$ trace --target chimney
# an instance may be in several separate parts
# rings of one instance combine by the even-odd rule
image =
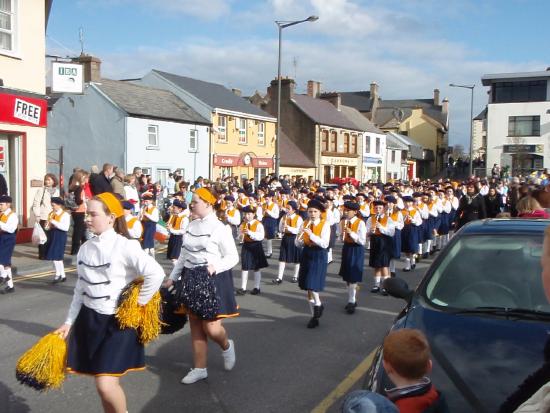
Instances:
[[[440,90],[436,88],[435,90],[434,88],[434,93],[433,98],[435,107],[440,105]]]
[[[96,57],[84,54],[81,54],[78,58],[72,59],[77,63],[82,64],[83,68],[84,82],[99,82],[101,78],[101,73],[100,69],[101,65],[101,60]]]
[[[242,91],[240,89],[236,88],[233,88],[231,89],[234,94],[239,97],[243,96],[242,95]]]
[[[320,95],[320,99],[326,100],[329,101],[339,112],[341,109],[341,94],[337,92],[332,92],[328,93],[324,93]]]
[[[320,94],[321,86],[321,82],[318,81],[308,80],[307,85],[307,95],[314,98],[318,98]]]
[[[448,98],[445,97],[443,100],[442,105],[442,112],[444,113],[448,113],[448,108],[449,102]]]
[[[376,82],[372,82],[370,85],[370,98],[371,100],[375,100],[378,96],[378,86]]]
[[[284,102],[289,100],[294,96],[295,83],[293,79],[287,77],[285,78],[281,78],[281,101]],[[277,102],[278,79],[272,80],[268,89],[268,94],[271,102]]]

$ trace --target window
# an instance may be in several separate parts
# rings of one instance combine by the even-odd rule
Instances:
[[[190,152],[198,152],[198,130],[194,129],[193,129],[191,130],[190,131],[189,151]]]
[[[344,153],[349,153],[350,151],[350,137],[349,133],[344,133]]]
[[[492,85],[492,103],[524,102],[543,101],[547,100],[547,80],[538,80],[536,81],[527,81],[505,82],[497,82]]]
[[[540,116],[510,116],[508,123],[508,136],[540,136]]]
[[[242,118],[236,118],[236,122],[237,128],[239,132],[239,144],[247,144],[247,120]]]
[[[14,52],[16,48],[16,20],[16,0],[0,0],[0,51],[5,51]]]
[[[328,132],[327,130],[322,130],[321,133],[321,147],[323,152],[327,152],[329,151],[329,147]]]
[[[365,137],[365,147],[364,152],[366,153],[370,153],[371,151],[371,137],[367,135]]]
[[[170,170],[168,169],[157,169],[157,177],[156,182],[160,182],[164,188],[165,187],[166,187]]]
[[[396,152],[397,151],[393,150],[391,152],[391,163],[395,163],[396,161]]]
[[[335,131],[331,131],[330,136],[330,151],[333,152],[337,152],[337,132]]]
[[[378,136],[376,139],[376,143],[375,152],[376,154],[380,154],[381,152],[381,140]]]
[[[148,125],[148,141],[147,149],[154,148],[158,148],[159,144],[158,130],[158,126],[156,125]]]
[[[259,122],[258,125],[258,145],[260,145],[264,146],[265,144],[265,123],[263,122]]]
[[[226,125],[227,120],[226,116],[218,115],[218,123],[217,127],[218,133],[218,142],[227,142]]]
[[[268,170],[267,168],[255,168],[254,171],[254,175],[255,181],[256,183],[261,182],[262,179],[267,176]]]
[[[357,135],[352,135],[351,138],[350,149],[350,153],[355,154],[357,154],[357,139],[358,139]]]

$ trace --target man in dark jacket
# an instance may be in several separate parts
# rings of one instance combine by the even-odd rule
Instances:
[[[484,196],[484,200],[486,209],[487,218],[495,218],[502,210],[503,204],[502,197],[497,192],[495,187],[491,186],[487,195]]]
[[[0,196],[4,195],[8,195],[8,191],[7,184],[5,177],[1,174],[0,175]]]
[[[90,185],[93,195],[96,195],[107,192],[113,192],[111,184],[111,180],[114,174],[114,165],[107,163],[103,165],[102,172],[92,178],[90,175]]]
[[[487,218],[485,203],[483,198],[476,190],[475,184],[473,182],[469,182],[466,186],[467,193],[459,199],[459,204],[456,215],[457,219],[457,230],[459,229],[467,223],[474,220],[483,219]]]

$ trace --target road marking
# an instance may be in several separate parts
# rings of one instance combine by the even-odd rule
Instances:
[[[345,395],[366,372],[372,363],[377,350],[376,348],[341,382],[338,385],[331,393],[314,408],[311,413],[324,413],[340,398]]]
[[[357,309],[355,310],[362,311],[367,311],[382,314],[394,316],[396,316],[400,313],[390,311],[373,308],[365,307],[357,307]]]

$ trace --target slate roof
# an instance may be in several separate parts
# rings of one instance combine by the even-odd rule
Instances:
[[[485,108],[473,119],[476,120],[483,120],[487,118],[487,108]]]
[[[307,156],[281,129],[280,133],[280,137],[279,148],[281,160],[281,166],[288,167],[293,167],[312,168],[316,166],[314,162],[310,159]]]
[[[378,128],[367,118],[356,109],[352,107],[344,105],[341,105],[341,112],[349,119],[355,124],[363,131],[368,132],[380,134],[386,134]]]
[[[169,73],[153,69],[153,72],[168,80],[178,87],[186,91],[214,109],[222,109],[264,117],[274,118],[273,116],[253,105],[249,102],[222,85]]]
[[[407,109],[422,108],[424,113],[443,125],[441,126],[447,127],[447,114],[443,113],[441,105],[434,105],[434,99],[416,99],[394,100],[386,100],[380,99],[378,109],[383,108],[396,108]]]
[[[370,91],[357,91],[355,92],[341,92],[341,103],[344,105],[353,107],[361,112],[370,112],[372,107],[372,102],[370,94]]]
[[[307,116],[316,123],[324,125],[337,127],[359,131],[362,129],[350,120],[339,111],[329,102],[321,99],[317,99],[306,95],[295,94],[292,99],[293,103]]]
[[[172,93],[168,91],[135,84],[128,82],[105,79],[101,79],[101,81],[93,84],[98,88],[122,109],[130,115],[141,117],[170,120],[182,122],[205,124],[211,124],[209,120],[205,119],[194,110]]]
[[[420,160],[424,159],[423,156],[423,147],[415,141],[409,137],[404,135],[393,132],[389,132],[387,135],[387,139],[392,138],[403,143],[408,146],[409,153],[409,157]]]
[[[379,127],[384,128],[396,128],[399,126],[399,122],[397,120],[394,115],[394,107],[389,108],[380,108],[376,110],[375,118],[375,122]],[[406,119],[412,115],[412,110],[405,108],[401,108],[404,115],[403,120]]]
[[[402,141],[397,139],[390,133],[389,132],[386,136],[386,147],[389,149],[407,150],[409,149],[408,145],[403,142]]]

